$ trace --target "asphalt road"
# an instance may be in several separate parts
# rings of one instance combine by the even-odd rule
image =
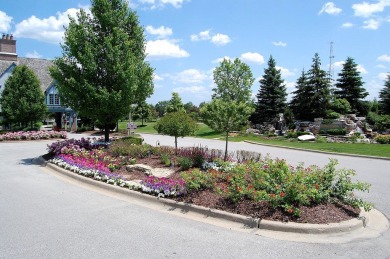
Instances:
[[[237,231],[200,222],[140,206],[95,192],[59,179],[34,162],[35,158],[45,153],[47,141],[35,141],[31,142],[0,142],[0,258],[314,258],[390,258],[390,231],[375,239],[360,240],[344,244],[313,244],[283,241],[267,238],[250,233]],[[382,211],[386,216],[390,217],[390,176],[390,161],[338,156],[331,156],[338,159],[342,167],[357,169],[357,178],[372,183],[371,193],[367,195],[368,200],[374,202],[378,210]],[[253,150],[268,153],[274,157],[284,158],[293,163],[301,162],[324,165],[330,155],[310,153],[246,144],[232,143],[229,148]],[[211,148],[223,148],[223,142],[185,138],[179,140],[179,144],[190,146],[201,143]],[[157,140],[163,145],[173,143],[173,138],[150,135],[144,135],[145,141],[155,145]]]

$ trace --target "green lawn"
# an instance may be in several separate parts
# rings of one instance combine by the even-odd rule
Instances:
[[[244,136],[230,137],[229,141],[241,142],[245,140],[265,144],[287,147],[298,148],[321,151],[352,154],[373,156],[386,157],[390,157],[390,145],[372,144],[362,144],[356,143],[352,144],[344,143],[321,143],[311,142],[289,141],[285,138],[282,137],[278,138],[266,138],[261,136],[251,135]],[[195,133],[195,137],[210,139],[219,138],[224,141],[224,134],[217,133],[204,124],[199,122],[198,129]],[[156,130],[153,127],[156,122],[144,122],[144,126],[141,126],[141,122],[136,122],[138,127],[135,133],[148,133],[157,134]],[[126,131],[127,120],[122,122],[119,122],[119,131]]]
[[[383,144],[374,144],[352,143],[354,144],[346,143],[319,143],[313,142],[289,141],[285,138],[271,138],[271,139],[260,136],[252,135],[247,136],[241,136],[228,138],[232,141],[236,141],[237,142],[246,140],[264,144],[266,144],[286,147],[299,148],[313,150],[317,150],[321,151],[343,153],[352,154],[373,156],[386,157],[390,157],[390,145]]]

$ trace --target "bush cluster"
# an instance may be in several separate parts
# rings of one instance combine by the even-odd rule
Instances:
[[[390,144],[390,135],[379,135],[375,137],[376,142],[380,144]]]

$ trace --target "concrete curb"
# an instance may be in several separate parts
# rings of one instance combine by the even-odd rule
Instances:
[[[191,212],[202,215],[205,218],[219,219],[241,224],[245,228],[264,230],[274,232],[280,232],[300,234],[312,234],[316,235],[327,234],[349,234],[355,231],[359,231],[365,228],[368,223],[371,222],[370,218],[379,216],[383,225],[378,228],[381,232],[389,228],[388,221],[379,211],[375,210],[368,212],[362,212],[359,218],[352,219],[344,222],[327,224],[311,224],[288,222],[287,223],[265,220],[256,219],[249,217],[218,210],[181,202],[177,202],[169,199],[161,198],[125,188],[109,184],[71,172],[48,162],[41,157],[39,157],[37,162],[43,166],[51,169],[51,171],[85,184],[114,193],[127,196],[131,198],[147,202],[149,204],[165,205],[170,210],[174,210],[178,209],[183,213]],[[373,221],[377,221],[376,217]]]
[[[341,153],[324,151],[307,149],[291,147],[281,146],[276,145],[266,144],[250,141],[244,140],[243,142],[256,145],[266,146],[278,148],[282,148],[294,150],[303,151],[307,152],[318,153],[327,154],[344,156],[357,157],[368,158],[373,159],[386,160],[390,160],[390,158],[386,157],[370,156],[365,155],[353,154]]]

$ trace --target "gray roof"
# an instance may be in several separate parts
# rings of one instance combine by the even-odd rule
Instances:
[[[47,90],[53,80],[50,76],[49,72],[49,68],[52,64],[53,66],[53,61],[51,60],[32,58],[27,58],[19,57],[18,56],[17,61],[10,61],[0,60],[0,76],[14,63],[17,65],[25,65],[29,68],[35,73],[39,80],[40,81],[42,90],[45,91]]]

